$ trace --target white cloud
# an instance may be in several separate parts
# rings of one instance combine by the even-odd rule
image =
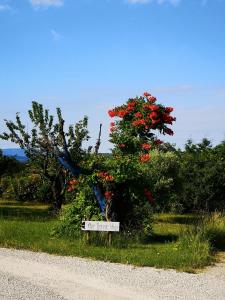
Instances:
[[[38,7],[42,6],[46,7],[53,6],[59,7],[63,5],[64,4],[64,0],[30,0],[30,2],[34,7]]]
[[[128,3],[133,4],[145,4],[151,2],[148,0],[127,0]]]
[[[52,28],[51,33],[52,37],[54,41],[58,41],[60,38],[60,34],[53,29]]]
[[[182,1],[180,0],[127,0],[126,2],[130,4],[143,4],[154,3],[154,2],[160,5],[164,5],[162,4],[168,3],[174,6],[176,6]]]
[[[10,6],[6,4],[0,4],[0,12],[3,11],[10,10]]]

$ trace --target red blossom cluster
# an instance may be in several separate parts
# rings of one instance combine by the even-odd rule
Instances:
[[[98,176],[108,182],[110,182],[114,181],[114,177],[107,172],[102,172],[98,173]]]
[[[144,119],[140,119],[138,120],[134,120],[131,124],[134,126],[145,125],[145,120]]]
[[[75,189],[77,184],[78,184],[78,180],[76,179],[72,179],[68,181],[67,184],[68,185],[67,190],[69,192],[71,192]]]
[[[156,139],[158,140],[155,140],[155,144],[158,145],[163,144],[163,140],[162,142],[160,139]]]
[[[144,150],[150,150],[151,146],[150,144],[146,143],[145,143],[141,145],[141,148]]]
[[[140,161],[145,163],[149,161],[151,157],[149,153],[145,154],[144,154],[140,156]]]
[[[164,131],[165,133],[169,135],[173,135],[174,133],[170,128],[166,128]]]
[[[144,189],[144,193],[149,202],[149,203],[154,204],[155,202],[154,198],[153,197],[151,192],[146,188]]]
[[[127,146],[123,143],[119,144],[118,143],[118,147],[121,149],[125,148]]]
[[[176,118],[169,115],[173,111],[173,107],[165,107],[160,104],[155,104],[157,99],[149,93],[145,92],[142,97],[137,98],[128,100],[127,104],[115,108],[108,111],[109,117],[117,117],[122,118],[125,122],[130,123],[134,127],[136,127],[149,132],[150,129],[159,129],[163,134],[167,134],[172,135],[174,132],[165,125],[168,124],[172,125]],[[115,123],[112,121],[110,131],[112,133],[116,131]]]

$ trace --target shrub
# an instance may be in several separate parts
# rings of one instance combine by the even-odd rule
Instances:
[[[41,176],[37,174],[33,174],[29,175],[24,175],[15,177],[10,179],[11,183],[11,189],[10,193],[12,193],[11,199],[12,198],[18,201],[24,202],[28,201],[33,202],[43,202],[47,203],[50,202],[52,196],[51,192],[51,188],[49,182],[45,179],[41,178]]]
[[[87,220],[97,221],[98,220],[102,220],[102,216],[96,202],[93,191],[89,185],[83,184],[80,183],[79,189],[74,194],[75,198],[62,212],[60,216],[60,221],[53,231],[53,235],[59,235],[59,236],[63,235],[72,237],[78,235],[81,229],[82,221]]]

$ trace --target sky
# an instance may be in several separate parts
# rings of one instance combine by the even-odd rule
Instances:
[[[173,128],[175,135],[163,138],[181,148],[190,137],[195,142],[200,142],[202,138],[210,138],[214,145],[225,139],[225,0],[21,0],[0,0],[0,133],[5,130],[4,119],[15,120],[16,112],[20,112],[22,119],[28,130],[31,126],[27,113],[33,100],[40,102],[55,115],[55,107],[61,107],[67,125],[77,122],[85,115],[89,116],[90,145],[94,145],[98,135],[99,124],[103,123],[102,143],[100,151],[108,152],[111,147],[108,141],[109,127],[110,120],[107,111],[117,105],[121,105],[130,97],[141,95],[146,91],[157,97],[160,103],[174,107],[174,115],[178,118]],[[12,143],[0,141],[0,148],[16,147]]]

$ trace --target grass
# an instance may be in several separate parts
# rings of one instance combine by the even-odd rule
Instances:
[[[11,201],[0,201],[0,246],[21,249],[26,249],[34,251],[40,251],[60,255],[66,255],[84,257],[100,260],[120,263],[131,264],[138,266],[153,266],[159,268],[171,268],[186,271],[193,271],[209,264],[213,259],[211,252],[210,235],[196,233],[194,230],[197,226],[193,226],[200,218],[196,215],[187,215],[163,214],[155,215],[154,234],[149,241],[142,241],[132,238],[128,238],[120,234],[113,234],[113,243],[110,248],[102,242],[105,238],[104,234],[93,233],[91,237],[93,242],[87,243],[84,236],[74,239],[63,237],[52,237],[50,233],[58,221],[49,214],[49,207],[46,205],[37,205],[26,203],[23,204]],[[223,229],[220,233],[225,236]]]

